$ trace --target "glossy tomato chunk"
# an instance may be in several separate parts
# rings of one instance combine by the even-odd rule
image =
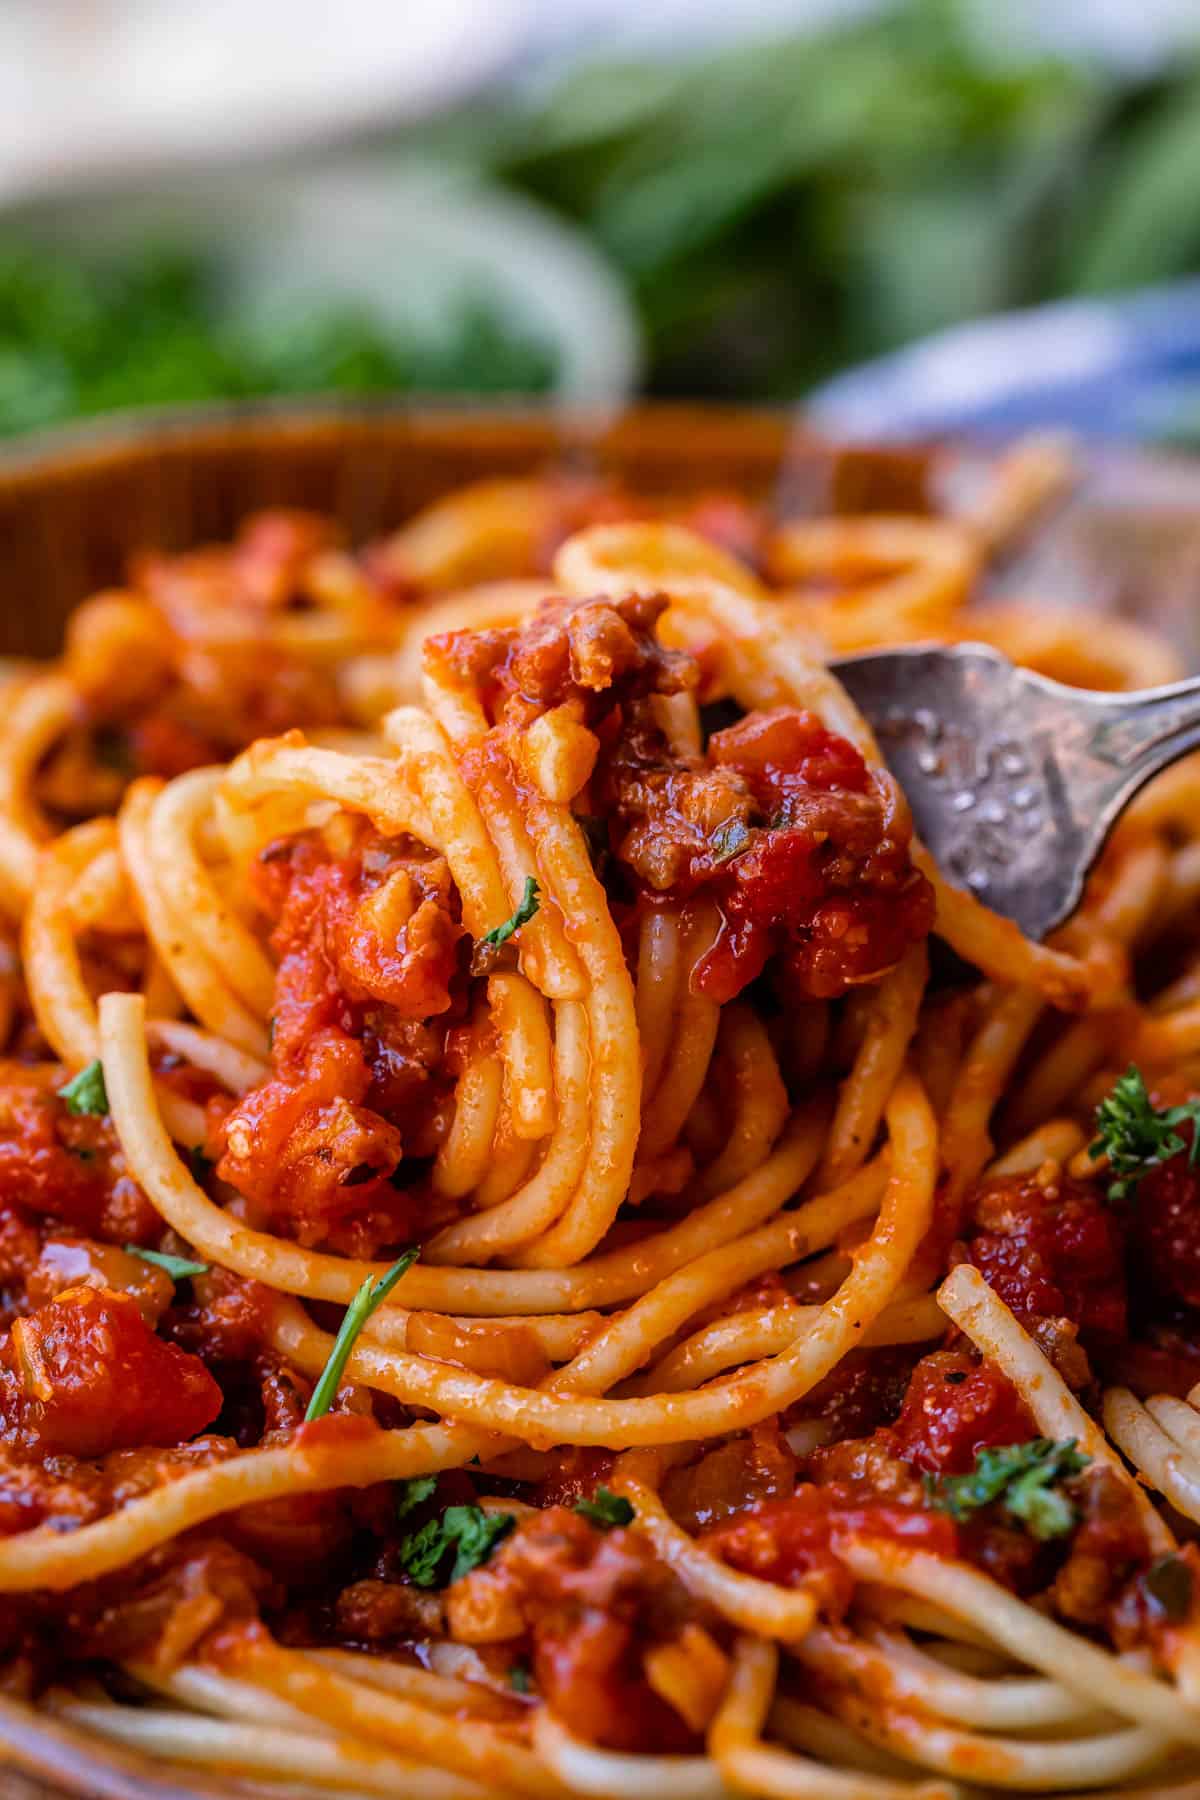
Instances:
[[[955,1555],[959,1540],[953,1520],[920,1506],[859,1492],[842,1483],[801,1486],[787,1499],[766,1502],[703,1534],[705,1547],[735,1568],[786,1587],[811,1582],[824,1609],[836,1616],[848,1607],[853,1591],[853,1579],[838,1560],[838,1545],[851,1537],[883,1538],[948,1556]]]
[[[998,1369],[963,1352],[939,1351],[922,1358],[914,1371],[898,1420],[882,1434],[898,1457],[928,1472],[961,1473],[971,1469],[979,1449],[1025,1442],[1039,1434],[1016,1389]]]
[[[215,1419],[222,1405],[221,1390],[199,1359],[158,1338],[145,1323],[136,1301],[126,1294],[75,1286],[58,1294],[50,1303],[16,1322],[0,1353],[0,1413],[5,1441],[55,1453],[92,1457],[119,1449],[149,1445],[172,1446],[194,1436]]]

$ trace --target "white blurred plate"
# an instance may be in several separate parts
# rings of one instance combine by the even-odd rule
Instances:
[[[256,0],[0,0],[0,204],[40,193],[62,192],[150,170],[296,147],[374,126],[409,122],[458,100],[495,76],[515,56],[531,13],[529,0]]]

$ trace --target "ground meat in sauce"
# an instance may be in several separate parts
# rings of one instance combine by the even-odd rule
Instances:
[[[665,601],[640,597],[620,602],[548,602],[520,632],[461,633],[431,640],[428,652],[451,676],[482,688],[486,710],[502,733],[522,730],[551,707],[570,706],[600,743],[595,769],[577,811],[607,821],[607,885],[616,904],[682,903],[701,894],[717,903],[722,921],[719,937],[692,974],[695,987],[719,1003],[734,997],[771,962],[785,999],[833,998],[884,973],[933,926],[933,891],[909,860],[911,825],[889,779],[869,771],[855,747],[794,707],[753,714],[711,737],[703,756],[686,755],[668,742],[655,701],[697,687],[699,665],[659,645],[654,630]]]
[[[1113,1635],[1127,1586],[1149,1565],[1150,1557],[1144,1526],[1128,1486],[1110,1469],[1098,1465],[1073,1484],[1072,1493],[1081,1499],[1082,1516],[1070,1540],[1069,1554],[1055,1576],[1051,1591],[1055,1613],[1081,1626]]]
[[[568,1729],[586,1740],[612,1749],[687,1752],[697,1743],[679,1715],[649,1687],[642,1669],[642,1654],[655,1642],[669,1638],[696,1611],[683,1589],[642,1538],[622,1528],[602,1533],[573,1511],[556,1505],[523,1521],[485,1569],[468,1576],[450,1592],[463,1618],[474,1615],[479,1630],[494,1629],[490,1642],[512,1640],[514,1653],[529,1656],[538,1691]]]
[[[697,986],[721,1001],[746,984],[772,955],[779,958],[779,983],[786,998],[830,998],[893,967],[908,946],[927,935],[933,924],[933,891],[909,860],[910,827],[888,784],[867,770],[857,750],[804,713],[785,709],[751,716],[710,739],[707,757],[716,768],[736,771],[746,780],[760,813],[760,829],[732,859],[717,886],[726,928],[696,976]]]
[[[64,1631],[79,1658],[187,1651],[218,1624],[243,1626],[261,1614],[281,1640],[396,1651],[472,1617],[484,1648],[531,1667],[536,1688],[577,1736],[619,1750],[696,1751],[697,1739],[645,1679],[644,1655],[699,1612],[636,1532],[598,1530],[570,1508],[610,1479],[614,1452],[563,1447],[531,1484],[450,1472],[400,1527],[393,1486],[305,1495],[243,1508],[213,1537],[194,1532],[113,1578],[64,1595],[0,1599],[0,1645],[53,1675]],[[717,901],[722,933],[695,977],[702,991],[725,1000],[765,971],[784,1002],[837,997],[890,966],[931,927],[932,893],[911,865],[904,812],[851,745],[796,708],[751,714],[711,736],[701,757],[671,748],[657,702],[703,686],[704,670],[656,642],[661,600],[548,604],[521,633],[454,634],[434,650],[451,670],[482,685],[497,744],[553,706],[572,706],[600,742],[595,772],[576,810],[604,823],[597,857],[617,918],[661,902]],[[159,1242],[163,1224],[127,1174],[109,1120],[71,1115],[56,1094],[62,1071],[7,1062],[0,1069],[0,1356],[0,1533],[80,1526],[237,1449],[294,1442],[313,1384],[270,1347],[271,1292],[217,1268],[179,1287],[118,1247]],[[279,962],[270,1077],[234,1106],[212,1081],[157,1057],[156,1074],[211,1117],[210,1147],[243,1215],[302,1242],[361,1256],[423,1236],[437,1219],[419,1170],[441,1143],[471,1027],[467,947],[445,859],[342,820],[342,836],[308,832],[266,849],[255,871],[255,891]],[[836,1555],[844,1536],[859,1532],[962,1558],[1117,1646],[1152,1643],[1165,1617],[1146,1580],[1150,1552],[1127,1486],[1100,1467],[1071,1482],[1080,1521],[1066,1538],[1040,1545],[993,1505],[960,1524],[930,1507],[922,1478],[968,1471],[978,1451],[1035,1437],[1038,1429],[1006,1378],[968,1349],[854,1351],[787,1416],[718,1442],[664,1476],[663,1497],[673,1517],[731,1566],[787,1586],[812,1583],[829,1618],[844,1614],[854,1587]],[[1135,1207],[1111,1208],[1091,1183],[1018,1177],[979,1185],[940,1251],[972,1261],[1043,1346],[1078,1335],[1099,1368],[1143,1392],[1186,1391],[1200,1375],[1200,1178],[1183,1155],[1144,1177]],[[162,706],[119,721],[134,769],[174,773],[223,753],[241,734],[327,716],[323,680],[296,669],[243,680],[213,654],[172,685]],[[142,571],[161,608],[227,604],[233,591],[262,612],[299,603],[302,565],[328,541],[299,516],[275,515],[247,530],[232,556]],[[538,1506],[486,1566],[444,1592],[417,1589],[404,1568],[403,1533],[485,1492],[512,1492]],[[343,1387],[331,1430],[410,1422],[398,1403]],[[714,499],[703,528],[750,560],[761,520]],[[778,1302],[788,1291],[770,1275],[713,1309],[711,1317]],[[596,496],[561,508],[568,525],[630,515],[619,498]],[[801,1421],[823,1425],[829,1441],[798,1459],[781,1428]],[[1173,1309],[1131,1345],[1148,1293]],[[217,728],[214,701],[228,680],[229,718]],[[1195,1584],[1200,1555],[1180,1552]]]
[[[694,690],[700,675],[694,659],[660,645],[654,629],[667,603],[662,597],[631,596],[614,604],[606,600],[545,601],[519,629],[455,632],[426,639],[425,658],[454,682],[469,684],[479,690],[488,720],[509,731],[525,729],[546,711],[570,704],[583,723],[593,730],[620,730],[621,713],[614,711],[644,697]]]
[[[946,1516],[928,1511],[920,1504],[920,1491],[894,1500],[882,1498],[849,1484],[803,1485],[785,1499],[765,1502],[702,1534],[704,1547],[737,1569],[783,1586],[810,1585],[826,1614],[838,1619],[850,1605],[855,1583],[836,1556],[839,1539],[851,1534],[892,1540],[947,1556],[955,1556],[958,1545],[957,1528]]]
[[[227,1541],[202,1529],[166,1544],[132,1565],[61,1594],[8,1595],[0,1599],[0,1651],[24,1665],[30,1687],[60,1677],[64,1642],[79,1662],[120,1661],[134,1657],[157,1660],[165,1668],[175,1667],[217,1624],[254,1619],[261,1605],[279,1597],[268,1575]]]
[[[820,1422],[832,1442],[863,1437],[880,1426],[891,1423],[899,1413],[914,1369],[922,1354],[920,1347],[899,1346],[883,1348],[854,1350],[840,1360],[830,1374],[787,1412],[789,1426],[804,1421]]]
[[[797,1463],[776,1421],[767,1421],[746,1434],[735,1436],[705,1453],[698,1462],[668,1471],[662,1486],[663,1501],[676,1521],[692,1534],[718,1524],[757,1503],[789,1495],[796,1485]]]
[[[276,641],[256,655],[245,639],[275,614],[306,605],[302,589],[305,566],[337,543],[331,523],[313,514],[277,509],[248,517],[232,546],[208,546],[182,554],[145,553],[133,559],[128,590],[87,601],[72,618],[68,635],[68,659],[83,692],[83,724],[90,736],[93,755],[115,780],[115,793],[133,775],[155,775],[168,779],[200,766],[228,759],[257,738],[273,736],[299,726],[312,729],[346,722],[333,671],[284,650]],[[52,779],[51,804],[72,814],[71,782]],[[381,623],[389,601],[381,590],[377,595]]]
[[[0,1270],[9,1265],[16,1274],[26,1261],[40,1220],[56,1220],[87,1236],[113,1243],[155,1244],[163,1228],[157,1213],[128,1174],[109,1118],[70,1112],[58,1092],[68,1073],[54,1065],[31,1068],[8,1062],[0,1064],[0,1219]]]
[[[554,1452],[552,1467],[542,1476],[535,1489],[535,1502],[540,1508],[571,1505],[580,1498],[591,1499],[597,1486],[606,1483],[616,1459],[616,1452],[585,1446],[573,1446]]]
[[[352,1256],[373,1256],[384,1246],[404,1243],[431,1228],[427,1192],[406,1190],[397,1178],[402,1164],[432,1156],[444,1131],[461,1053],[457,1047],[465,996],[461,973],[465,941],[446,861],[409,842],[392,843],[360,827],[348,849],[338,856],[319,833],[310,833],[267,848],[255,868],[255,895],[274,928],[271,941],[278,960],[272,1031],[272,1075],[229,1112],[216,1131],[217,1175],[237,1189],[265,1223],[307,1245],[322,1245]]]
[[[752,714],[710,738],[705,757],[689,759],[672,750],[645,702],[629,707],[610,748],[603,739],[593,784],[595,809],[609,820],[612,855],[632,878],[643,903],[708,896],[718,902],[721,934],[694,971],[693,985],[718,1003],[733,998],[772,961],[785,999],[832,998],[887,971],[933,924],[932,889],[910,864],[908,821],[894,815],[890,789],[869,772],[855,748],[795,708]]]

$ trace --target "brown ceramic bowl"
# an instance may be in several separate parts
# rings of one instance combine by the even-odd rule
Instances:
[[[838,448],[811,437],[789,415],[650,406],[607,418],[563,417],[547,411],[414,410],[385,404],[363,408],[262,406],[158,417],[48,436],[0,451],[0,655],[48,655],[56,650],[70,608],[97,587],[119,580],[130,552],[149,547],[173,549],[228,536],[245,513],[269,504],[300,505],[334,515],[354,541],[382,532],[441,494],[472,480],[568,467],[610,474],[652,494],[731,488],[762,496],[781,490],[809,511],[924,511],[944,472],[942,456],[926,448]],[[1082,492],[1039,538],[1036,556],[1011,572],[1021,590],[1157,620],[1197,660],[1200,581],[1200,464],[1113,454],[1090,458]],[[0,1697],[0,1797],[4,1800],[219,1800],[245,1791],[235,1780],[174,1770],[90,1738]],[[1176,1789],[1177,1800],[1199,1800],[1200,1786]]]

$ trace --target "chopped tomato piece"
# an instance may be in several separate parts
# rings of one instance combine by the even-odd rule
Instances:
[[[863,1494],[842,1483],[803,1486],[786,1499],[769,1501],[703,1534],[705,1546],[735,1568],[789,1588],[810,1581],[825,1610],[836,1617],[845,1611],[853,1594],[853,1579],[838,1560],[838,1544],[853,1536],[891,1539],[953,1557],[959,1544],[955,1524],[947,1517],[916,1505]]]
[[[491,1563],[455,1586],[459,1604],[471,1607],[472,1587],[488,1600],[487,1610],[507,1635],[528,1634],[538,1689],[567,1728],[584,1739],[617,1750],[681,1751],[695,1748],[695,1740],[682,1718],[649,1687],[641,1667],[644,1650],[672,1635],[691,1612],[687,1595],[643,1540],[624,1528],[601,1532],[572,1510],[554,1506],[522,1521]]]
[[[1083,1334],[1117,1342],[1128,1334],[1124,1235],[1114,1210],[1103,1201],[1094,1186],[1060,1174],[1049,1185],[1026,1175],[991,1181],[974,1194],[965,1238],[967,1254],[997,1294],[1025,1322],[1038,1317],[1065,1317],[1077,1324]],[[1139,1189],[1140,1198],[1151,1177]]]
[[[900,1458],[930,1472],[961,1473],[972,1469],[976,1452],[983,1448],[1025,1442],[1038,1435],[1037,1427],[1012,1384],[998,1369],[963,1352],[939,1351],[922,1358],[914,1370],[898,1420],[879,1434]]]
[[[1190,1164],[1190,1149],[1149,1170],[1138,1183],[1134,1209],[1133,1231],[1152,1285],[1161,1296],[1191,1307],[1200,1307],[1200,1172]],[[1190,1137],[1192,1127],[1186,1124],[1183,1135]]]
[[[44,1307],[17,1321],[0,1351],[0,1412],[6,1441],[79,1456],[98,1456],[113,1450],[146,1445],[176,1445],[196,1435],[217,1416],[222,1404],[221,1391],[200,1360],[155,1336],[145,1323],[136,1301],[127,1295],[87,1287],[66,1288]]]

